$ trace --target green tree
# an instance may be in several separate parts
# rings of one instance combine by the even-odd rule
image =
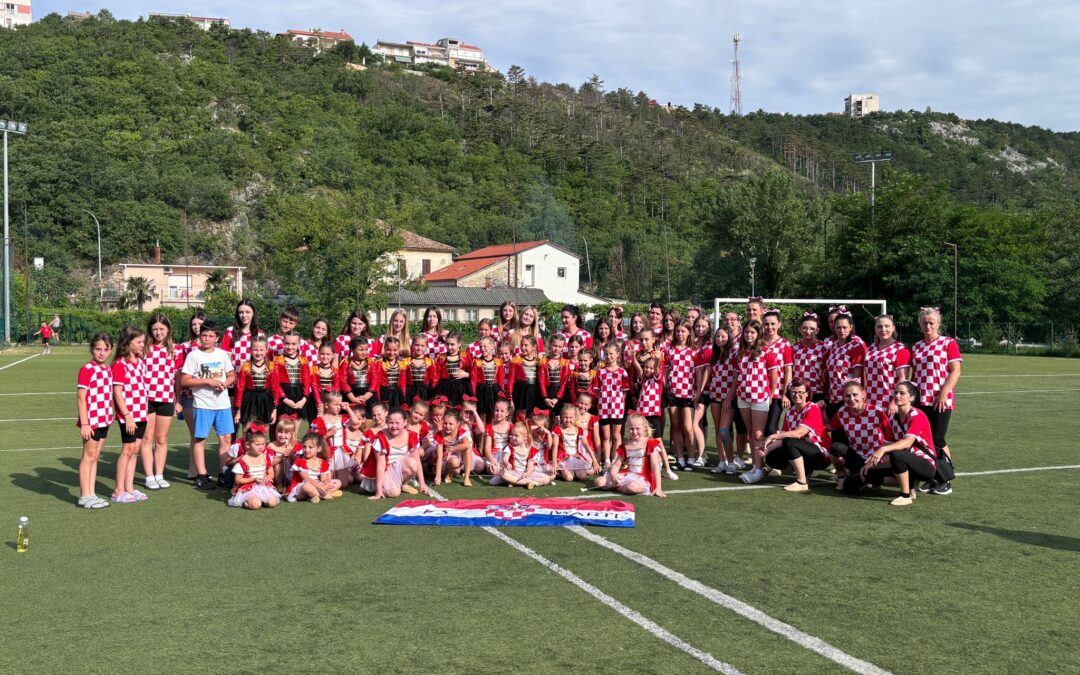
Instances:
[[[136,276],[126,279],[123,297],[123,306],[128,307],[134,305],[137,310],[141,312],[147,300],[156,297],[155,287],[153,282],[149,279],[139,276]]]

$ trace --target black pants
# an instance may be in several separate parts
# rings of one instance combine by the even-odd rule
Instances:
[[[782,399],[771,399],[764,431],[765,437],[775,433],[779,430],[780,423],[783,416],[783,408]]]
[[[946,437],[951,417],[952,410],[936,411],[933,406],[918,405],[918,408],[927,416],[932,432],[934,445],[940,455],[942,448],[947,446]]]
[[[817,446],[801,438],[785,438],[781,445],[768,453],[765,458],[766,465],[776,469],[783,469],[791,462],[802,456],[804,465],[808,476],[811,471],[824,469],[828,467],[830,462]]]
[[[866,462],[857,452],[849,447],[847,443],[834,440],[830,448],[830,455],[844,458],[848,474],[844,480],[843,493],[849,495],[855,495],[860,492],[865,484],[869,483],[877,485],[881,484],[885,476],[890,474],[887,470],[883,472],[876,470],[869,472],[865,479],[860,473]]]
[[[891,452],[888,456],[892,465],[889,471],[894,474],[901,474],[906,472],[910,474],[909,478],[912,482],[916,479],[927,481],[934,478],[936,470],[933,464],[909,450]]]

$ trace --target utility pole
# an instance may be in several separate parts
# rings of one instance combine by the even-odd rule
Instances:
[[[732,61],[731,89],[730,100],[730,114],[734,116],[742,116],[741,80],[741,70],[739,56],[739,46],[742,40],[740,33],[736,32],[733,37],[734,57]]]
[[[3,343],[10,343],[11,331],[10,291],[11,279],[10,253],[11,243],[9,228],[9,216],[8,207],[9,203],[8,166],[8,133],[17,133],[24,136],[27,132],[27,123],[6,120],[0,123],[0,128],[3,132],[3,189],[4,193],[3,234],[3,270],[4,274],[3,295],[3,317],[4,321],[3,336]]]
[[[954,257],[954,297],[953,308],[954,330],[952,336],[954,339],[958,339],[958,264],[958,244],[946,242],[944,244],[953,249]]]

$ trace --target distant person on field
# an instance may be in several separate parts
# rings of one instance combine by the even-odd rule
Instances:
[[[50,342],[53,332],[51,326],[43,322],[39,330],[34,334],[35,336],[40,335],[41,337],[43,347],[42,356],[51,353]]]
[[[51,329],[52,329],[54,341],[58,342],[60,338],[60,333],[62,325],[61,320],[59,314],[54,314],[53,318],[49,324]]]

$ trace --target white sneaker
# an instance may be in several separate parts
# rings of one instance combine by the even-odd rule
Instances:
[[[739,477],[745,484],[752,484],[760,482],[764,476],[764,474],[760,468],[755,467],[745,472]]]
[[[159,488],[164,489],[171,487],[171,484],[161,475],[154,476],[157,481]]]
[[[145,487],[150,490],[157,490],[162,488],[158,480],[155,476],[147,476],[144,481]]]
[[[703,457],[699,457],[695,459],[692,463],[694,467],[703,467],[705,466],[705,462]]]
[[[666,469],[665,474],[666,478],[673,481],[678,481],[679,479],[678,475],[674,471],[670,469]]]
[[[741,468],[741,464],[737,461],[733,461],[725,463],[724,468],[724,473],[727,475],[736,475]]]
[[[782,475],[782,473],[779,469],[771,468],[770,469],[767,475],[770,477],[778,477]]]
[[[286,499],[287,502],[292,503],[296,503],[298,499],[294,496],[289,495]]]

